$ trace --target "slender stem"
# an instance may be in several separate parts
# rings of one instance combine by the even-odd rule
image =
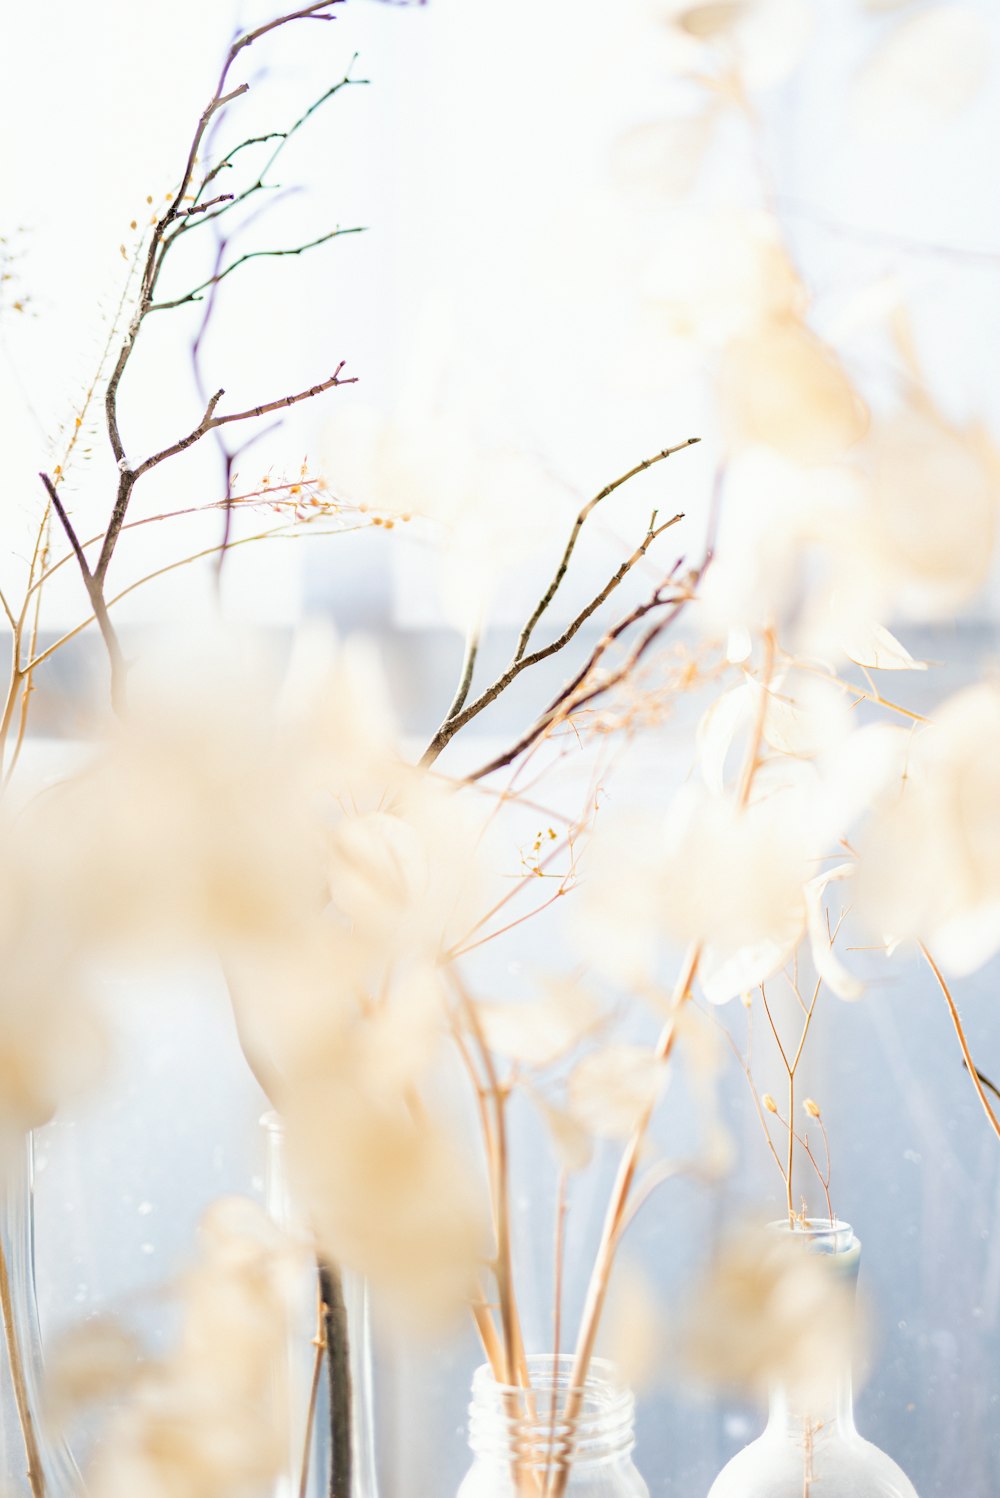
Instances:
[[[775,639],[772,629],[765,629],[764,634],[764,660],[761,683],[761,696],[755,720],[750,748],[745,761],[738,793],[738,803],[742,808],[747,805],[754,777],[758,766],[769,699],[770,682],[773,675],[775,660]]]
[[[553,1374],[550,1398],[549,1427],[543,1490],[548,1487],[552,1466],[558,1408],[559,1366],[561,1347],[561,1331],[565,1238],[565,1222],[567,1210],[566,1196],[568,1177],[567,1170],[561,1169],[559,1177],[557,1192],[554,1250],[553,1358]]]
[[[33,1414],[31,1408],[24,1365],[15,1327],[13,1301],[5,1246],[0,1242],[0,1314],[3,1320],[6,1348],[17,1412],[25,1450],[27,1477],[34,1498],[44,1498],[45,1484]]]
[[[692,438],[668,448],[641,462],[609,484],[583,506],[575,520],[563,554],[551,582],[522,630],[514,657],[516,662],[524,655],[533,630],[552,601],[566,573],[584,523],[593,510],[616,490],[637,475],[675,453],[699,442],[700,438]]]
[[[319,1273],[322,1299],[330,1397],[331,1454],[329,1498],[352,1498],[352,1413],[353,1395],[350,1365],[347,1317],[340,1270],[336,1265],[321,1263]]]
[[[482,1301],[472,1303],[472,1312],[484,1351],[496,1381],[499,1385],[504,1382],[503,1351],[489,1307]]]
[[[788,1132],[787,1155],[786,1183],[788,1216],[790,1226],[794,1224],[793,1180],[794,1148],[795,1132],[794,1128],[795,1106],[795,1080],[794,1069],[788,1068],[788,1113],[789,1121]]]
[[[563,1417],[567,1429],[572,1432],[583,1405],[583,1390],[594,1349],[599,1324],[608,1292],[613,1259],[620,1240],[620,1228],[654,1107],[649,1104],[644,1110],[627,1144],[621,1160],[606,1214],[601,1238],[589,1284],[577,1342]],[[670,1058],[676,1036],[679,1015],[689,997],[701,954],[701,947],[694,943],[686,956],[674,990],[669,1017],[661,1032],[655,1053],[658,1061],[665,1062]],[[568,1482],[570,1469],[569,1444],[567,1439],[567,1451],[558,1461],[548,1486],[547,1498],[562,1498]]]
[[[964,1058],[965,1064],[984,1111],[995,1134],[1000,1138],[1000,1123],[986,1096],[978,1071],[974,1064],[957,1008],[948,986],[938,966],[924,943],[920,941],[919,947],[937,982],[946,1001]]]
[[[474,627],[469,630],[466,639],[460,676],[454,697],[446,715],[446,721],[449,721],[459,713],[464,706],[471,688],[480,641],[480,630]]]
[[[325,1330],[324,1301],[318,1278],[317,1281],[317,1329],[314,1339],[315,1353],[308,1402],[300,1471],[299,1498],[307,1498],[308,1484],[319,1386],[324,1356],[327,1349]]]
[[[629,558],[619,567],[599,593],[580,611],[557,639],[530,654],[515,655],[506,669],[476,698],[459,712],[442,723],[421,757],[421,765],[431,765],[458,731],[499,697],[523,671],[561,652],[588,619],[603,605],[646,552],[653,541],[683,518],[679,513],[660,526],[651,523],[643,540]]]

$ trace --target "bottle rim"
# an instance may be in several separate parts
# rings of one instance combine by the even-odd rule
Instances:
[[[783,1233],[794,1239],[801,1239],[814,1251],[835,1255],[859,1253],[861,1245],[850,1223],[837,1218],[807,1217],[791,1222],[786,1218],[768,1224],[769,1230]]]
[[[477,1457],[509,1462],[514,1459],[533,1469],[546,1468],[554,1461],[570,1458],[574,1468],[612,1461],[628,1454],[634,1446],[634,1395],[622,1382],[614,1365],[607,1359],[593,1358],[582,1389],[571,1382],[574,1359],[570,1354],[534,1354],[527,1357],[531,1391],[522,1386],[498,1384],[488,1363],[477,1368],[473,1376],[469,1420],[469,1442]],[[582,1396],[582,1408],[572,1423],[564,1417],[565,1401],[572,1392]]]

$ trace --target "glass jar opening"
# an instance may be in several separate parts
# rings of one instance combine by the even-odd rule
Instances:
[[[469,1442],[477,1457],[508,1461],[513,1458],[527,1466],[544,1468],[555,1458],[571,1457],[574,1467],[612,1461],[630,1453],[634,1445],[634,1396],[621,1383],[613,1365],[604,1359],[593,1359],[582,1390],[574,1390],[571,1355],[541,1354],[527,1357],[530,1387],[498,1384],[489,1365],[479,1366],[473,1378],[469,1420]],[[575,1413],[567,1406],[574,1391],[580,1396],[579,1408]]]

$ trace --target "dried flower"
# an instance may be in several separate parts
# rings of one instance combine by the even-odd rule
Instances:
[[[684,1353],[693,1370],[711,1383],[756,1396],[766,1396],[773,1384],[784,1383],[805,1403],[824,1396],[854,1350],[853,1288],[831,1266],[830,1256],[812,1252],[791,1233],[769,1230],[749,1231],[723,1248],[692,1306],[683,1337]]]

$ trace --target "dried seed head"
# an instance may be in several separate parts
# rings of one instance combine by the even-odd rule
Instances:
[[[821,1111],[819,1106],[812,1098],[806,1098],[803,1103],[803,1107],[806,1113],[811,1117],[819,1120],[821,1116]]]
[[[761,1100],[766,1110],[774,1114],[778,1113],[777,1105],[773,1096],[769,1093],[764,1093]]]

